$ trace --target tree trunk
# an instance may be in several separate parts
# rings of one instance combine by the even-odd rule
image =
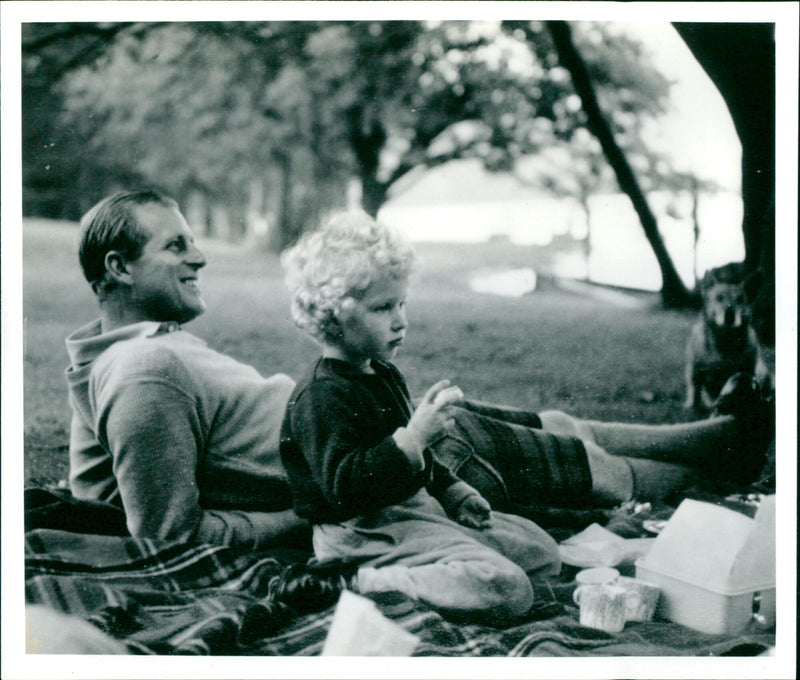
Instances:
[[[750,273],[760,268],[764,274],[763,284],[756,301],[755,324],[764,342],[774,343],[775,299],[775,51],[773,24],[767,23],[673,23],[674,27],[719,91],[729,111],[742,147],[742,170],[743,232],[745,248],[745,269]]]
[[[379,209],[386,201],[386,197],[388,188],[386,184],[378,181],[376,177],[376,169],[367,176],[362,175],[362,207],[368,214],[374,217],[377,215]]]
[[[699,187],[696,178],[690,179],[690,188],[692,204],[691,213],[693,228],[693,274],[694,286],[696,289],[700,274],[698,270],[698,252],[700,237],[699,208]]]
[[[549,28],[562,64],[571,74],[574,86],[581,100],[588,119],[589,127],[600,143],[604,153],[616,175],[620,188],[628,195],[639,218],[647,238],[654,252],[662,274],[662,286],[661,293],[663,304],[668,307],[683,307],[690,303],[690,295],[678,274],[659,232],[656,220],[634,174],[601,111],[585,63],[572,42],[570,27],[563,21],[547,21]]]
[[[378,180],[378,176],[380,152],[386,140],[386,133],[380,123],[372,123],[368,130],[364,129],[362,118],[363,110],[358,107],[349,112],[350,141],[355,154],[362,183],[362,207],[369,214],[374,217],[386,199],[388,188],[387,184]]]
[[[275,252],[279,252],[289,245],[292,239],[292,168],[291,154],[283,153],[277,153],[274,158],[279,169],[280,177],[279,204],[277,215],[268,233],[269,249]]]
[[[586,234],[583,241],[583,248],[586,267],[586,273],[584,278],[587,282],[591,280],[591,252],[592,248],[591,243],[591,210],[589,204],[589,198],[588,194],[582,193],[580,197],[580,204],[585,213],[586,223]]]

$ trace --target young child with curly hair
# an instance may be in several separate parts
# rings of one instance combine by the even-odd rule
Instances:
[[[318,562],[354,562],[359,566],[345,586],[363,594],[397,590],[457,618],[501,625],[526,614],[533,604],[532,578],[558,574],[560,564],[556,542],[529,519],[493,511],[484,497],[434,458],[430,447],[444,437],[462,392],[444,380],[433,385],[414,409],[402,374],[391,362],[407,335],[406,298],[414,251],[391,231],[364,213],[346,213],[333,218],[323,229],[306,235],[282,257],[292,295],[292,313],[295,323],[321,345],[322,354],[294,389],[282,426],[280,453],[290,481],[295,512],[313,525],[313,549]]]

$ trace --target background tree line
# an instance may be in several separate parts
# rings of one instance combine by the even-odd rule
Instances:
[[[395,181],[415,169],[434,166],[456,158],[478,157],[489,170],[519,174],[517,160],[528,154],[558,153],[559,164],[521,181],[576,198],[587,207],[590,193],[617,185],[631,197],[662,272],[664,302],[672,306],[687,305],[692,298],[675,271],[646,200],[651,191],[714,191],[706,180],[673,170],[669,159],[646,147],[641,134],[644,121],[665,112],[671,83],[652,66],[645,47],[606,24],[551,22],[292,21],[284,22],[98,23],[24,24],[23,29],[23,196],[25,214],[76,220],[98,198],[116,188],[141,183],[158,186],[178,198],[199,232],[233,240],[262,240],[270,249],[281,249],[328,210],[343,206],[355,182],[364,208],[375,215]],[[742,183],[762,182],[753,196],[743,187],[748,266],[764,266],[774,230],[764,209],[764,173],[749,171]],[[731,38],[755,47],[759,82],[775,82],[769,75],[770,25],[752,24]],[[696,55],[704,43],[707,64],[718,40],[713,25],[686,25],[681,33]],[[764,165],[763,138],[753,160],[757,134],[736,125],[751,167]],[[745,96],[740,118],[756,120]],[[736,124],[736,108],[721,87]]]

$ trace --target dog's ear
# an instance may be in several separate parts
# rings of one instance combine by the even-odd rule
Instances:
[[[701,282],[701,292],[705,292],[716,283],[739,285],[743,284],[745,277],[744,262],[732,262],[707,270]]]
[[[743,285],[746,297],[750,301],[755,299],[762,284],[764,277],[763,271],[759,267],[744,280]]]
[[[700,290],[702,294],[709,290],[717,281],[717,268],[713,268],[706,271],[700,283]]]

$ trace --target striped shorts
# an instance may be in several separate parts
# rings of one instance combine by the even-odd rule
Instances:
[[[541,421],[535,413],[471,404],[469,409],[457,407],[454,413],[454,427],[432,446],[433,454],[458,476],[481,492],[496,510],[519,513],[521,507],[536,508],[547,506],[570,508],[587,506],[592,484],[585,447],[580,439],[552,434],[541,429]]]

